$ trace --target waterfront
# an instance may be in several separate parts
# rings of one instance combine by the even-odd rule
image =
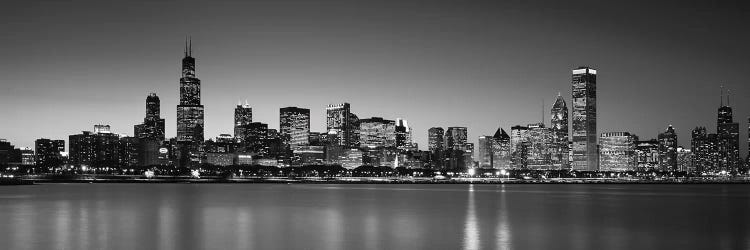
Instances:
[[[257,184],[44,184],[29,186],[8,186],[0,188],[0,240],[5,249],[623,249],[750,249],[750,194],[746,185],[709,184],[705,185],[478,185],[463,184],[447,185],[429,185]]]

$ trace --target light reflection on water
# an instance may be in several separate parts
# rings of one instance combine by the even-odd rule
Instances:
[[[474,191],[474,185],[470,184],[468,188],[468,202],[466,214],[466,219],[464,227],[464,241],[463,248],[465,249],[472,250],[479,249],[479,241],[480,233],[478,227],[478,221],[476,213]]]
[[[64,185],[47,184],[23,187],[0,187],[0,244],[6,249],[670,249],[750,249],[749,224],[750,196],[745,185],[378,185],[277,185],[273,184],[219,185],[164,184],[152,185],[122,184],[86,184]]]

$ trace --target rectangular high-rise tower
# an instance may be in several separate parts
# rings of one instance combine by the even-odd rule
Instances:
[[[280,132],[283,144],[290,147],[309,145],[310,119],[310,111],[309,109],[294,107],[286,107],[280,109]]]
[[[596,121],[597,117],[596,100],[596,70],[588,67],[580,67],[572,70],[572,97],[573,101],[572,114],[572,144],[573,161],[571,167],[575,170],[584,170],[591,171],[598,170],[597,136]]]

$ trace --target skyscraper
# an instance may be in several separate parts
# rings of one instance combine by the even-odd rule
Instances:
[[[179,166],[184,166],[191,162],[195,162],[200,161],[197,150],[204,139],[204,107],[201,103],[201,85],[200,80],[196,77],[195,58],[192,57],[192,50],[191,41],[186,41],[186,45],[184,53],[185,57],[182,60],[182,74],[180,80],[180,102],[177,108],[177,138],[179,161]]]
[[[552,142],[552,135],[551,130],[545,127],[543,123],[528,124],[527,136],[528,150],[526,156],[526,166],[531,169],[547,169],[551,168],[551,152],[549,149]]]
[[[434,152],[443,150],[445,145],[444,134],[444,129],[440,127],[433,127],[428,130],[428,150]]]
[[[341,103],[343,104],[329,105],[326,109],[326,123],[327,133],[331,135],[335,134],[337,138],[337,145],[350,147],[354,144],[353,141],[354,133],[352,123],[353,118],[350,109],[350,103]]]
[[[309,145],[310,121],[310,111],[309,109],[294,107],[286,107],[280,109],[280,136],[284,145],[290,147]]]
[[[467,127],[449,127],[447,131],[445,136],[446,146],[447,149],[460,150],[464,150],[464,147],[467,142]]]
[[[672,125],[669,125],[665,132],[658,134],[659,150],[659,166],[660,170],[665,171],[677,171],[677,135]]]
[[[467,143],[467,127],[449,127],[446,132],[445,137],[445,159],[447,159],[445,166],[450,169],[463,169],[470,166],[466,164],[473,160],[473,144]]]
[[[143,139],[149,139],[159,141],[163,141],[165,138],[165,120],[160,117],[160,100],[158,96],[154,93],[150,93],[146,98],[146,115],[142,124],[134,125],[134,134],[136,138]]]
[[[492,167],[498,169],[506,169],[510,168],[511,159],[510,136],[502,128],[498,128],[492,138]]]
[[[480,136],[478,140],[478,150],[477,148],[479,167],[482,168],[492,168],[492,136]]]
[[[396,137],[395,132],[396,124],[394,120],[389,120],[378,117],[374,117],[370,118],[359,120],[360,124],[360,147],[365,148],[394,147],[396,144]]]
[[[566,103],[560,94],[558,94],[557,98],[551,110],[551,123],[552,143],[550,147],[551,155],[551,163],[553,167],[557,169],[569,167],[568,157],[569,151],[569,131],[568,127],[569,123],[568,110]]]
[[[572,168],[576,170],[586,170],[593,171],[598,169],[597,134],[596,123],[597,119],[596,98],[596,70],[588,67],[580,67],[572,70],[572,81],[573,115],[572,119],[573,153],[573,157]]]
[[[396,122],[395,130],[396,142],[396,146],[399,148],[403,148],[407,147],[411,145],[410,130],[408,126],[408,122],[405,120],[397,117]]]
[[[635,170],[637,165],[636,142],[638,141],[638,137],[627,132],[609,132],[607,133],[602,133],[599,141],[601,145],[600,156],[600,171],[628,171]]]
[[[433,127],[428,130],[428,150],[430,151],[430,155],[431,161],[433,168],[443,168],[445,165],[445,159],[444,155],[445,149],[445,144],[444,129],[440,127]]]
[[[717,145],[718,143],[716,134],[708,134],[706,127],[697,127],[691,131],[691,149],[692,157],[691,159],[693,168],[699,172],[711,172],[716,170],[716,166],[718,162],[718,149]]]
[[[739,162],[740,158],[739,153],[739,124],[733,121],[732,109],[729,105],[729,98],[728,94],[726,106],[724,102],[723,89],[720,106],[718,110],[717,125],[718,149],[718,170],[720,171],[724,170],[729,171],[736,170],[739,166]]]
[[[526,126],[517,125],[512,127],[511,128],[510,142],[511,158],[511,163],[513,168],[527,168],[527,157],[529,149],[529,128]]]
[[[234,135],[236,140],[240,141],[240,140],[244,133],[245,128],[248,124],[252,123],[252,109],[246,100],[244,105],[239,102],[234,111]]]

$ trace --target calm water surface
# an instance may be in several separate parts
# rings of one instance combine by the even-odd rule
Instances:
[[[43,184],[45,185],[0,187],[0,249],[750,249],[750,185],[342,185],[224,184]]]

